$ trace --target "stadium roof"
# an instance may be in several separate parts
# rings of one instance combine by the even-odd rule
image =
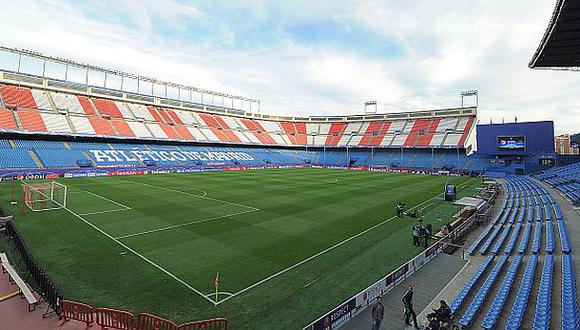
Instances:
[[[540,44],[529,64],[529,68],[542,68],[566,70],[580,70],[580,1],[570,0],[558,0],[549,24]]]

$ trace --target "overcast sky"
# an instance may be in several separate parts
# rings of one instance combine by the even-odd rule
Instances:
[[[379,112],[395,112],[459,106],[461,90],[478,89],[480,94],[480,123],[511,121],[517,116],[518,121],[554,120],[557,133],[580,132],[580,73],[529,70],[527,65],[546,28],[556,0],[408,1],[350,1],[330,0],[254,1],[104,0],[99,1],[27,0],[2,0],[0,4],[0,45],[23,48],[125,71],[196,86],[260,99],[263,113],[287,115],[362,114],[365,100],[379,100]]]

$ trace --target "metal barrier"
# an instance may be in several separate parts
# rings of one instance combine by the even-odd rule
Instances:
[[[98,308],[94,310],[96,317],[96,322],[102,329],[106,328],[113,329],[134,330],[134,317],[133,313],[125,311],[111,309],[105,308]]]
[[[224,318],[220,318],[216,319],[206,320],[194,322],[179,325],[178,330],[228,330],[228,320]]]
[[[48,304],[47,311],[42,315],[44,317],[53,312],[58,312],[59,304],[62,299],[62,296],[59,291],[41,267],[36,262],[28,250],[25,244],[16,230],[11,220],[6,223],[6,232],[12,240],[19,255],[32,279],[36,285],[37,291]],[[29,278],[24,281],[28,282]],[[52,308],[52,312],[48,311]]]
[[[177,330],[177,324],[170,320],[165,319],[151,314],[145,313],[139,313],[138,316],[137,326],[137,330]]]
[[[60,307],[60,317],[63,318],[63,323],[72,320],[78,321],[86,323],[87,327],[94,322],[93,313],[94,310],[92,306],[85,304],[66,300],[62,300]]]

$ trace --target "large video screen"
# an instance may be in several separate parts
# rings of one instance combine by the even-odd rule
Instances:
[[[515,151],[524,151],[525,149],[525,137],[523,136],[498,136],[498,149],[501,150],[510,151],[508,150]]]

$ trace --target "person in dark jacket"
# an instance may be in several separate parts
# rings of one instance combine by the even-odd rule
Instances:
[[[402,297],[401,300],[403,304],[404,308],[405,324],[409,326],[411,326],[410,319],[411,317],[413,321],[413,325],[416,329],[420,329],[419,328],[417,323],[416,314],[413,308],[413,287],[410,285],[408,289]]]
[[[384,307],[382,304],[382,296],[378,296],[376,303],[373,305],[371,313],[372,315],[372,330],[379,330],[384,316]]]
[[[433,310],[437,316],[438,320],[442,323],[449,323],[450,320],[452,315],[452,312],[450,308],[447,304],[445,300],[440,300],[440,305],[439,309]]]

